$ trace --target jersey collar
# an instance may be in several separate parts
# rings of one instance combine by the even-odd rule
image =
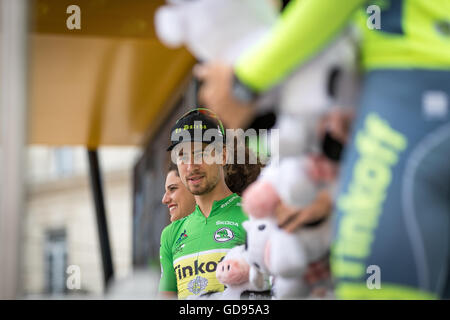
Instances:
[[[213,216],[223,211],[221,210],[229,206],[233,203],[235,203],[235,200],[239,198],[239,197],[240,196],[235,193],[232,194],[222,199],[217,201],[213,201],[213,203],[209,217]],[[200,209],[198,205],[196,205],[195,213],[203,218],[205,218]]]

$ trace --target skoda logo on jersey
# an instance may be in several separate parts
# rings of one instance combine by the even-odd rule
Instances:
[[[234,233],[229,228],[225,227],[217,230],[214,235],[214,240],[217,242],[225,242],[230,240],[234,238]]]

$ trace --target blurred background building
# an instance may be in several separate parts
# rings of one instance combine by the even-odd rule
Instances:
[[[168,224],[168,211],[161,203],[164,188],[168,124],[188,108],[184,98],[191,78],[191,69],[196,60],[184,49],[170,50],[157,41],[153,28],[153,11],[165,1],[117,0],[0,0],[0,129],[0,299],[29,298],[68,298],[72,296],[91,298],[154,298],[160,276],[159,257],[159,239],[162,228]]]
[[[90,192],[86,150],[81,147],[63,147],[55,148],[34,146],[27,149],[26,206],[23,234],[23,264],[21,276],[24,295],[29,296],[45,294],[57,295],[70,293],[66,285],[67,270],[70,265],[79,266],[81,273],[81,289],[76,293],[99,295],[103,293],[103,281],[100,250],[96,229],[95,210]],[[132,168],[139,154],[139,149],[135,147],[105,147],[100,150],[100,160],[103,171],[104,190],[108,225],[110,232],[111,250],[117,279],[124,279],[132,273]]]
[[[184,113],[197,105],[196,96],[198,85],[190,73],[196,61],[186,49],[170,50],[158,41],[154,31],[153,14],[164,0],[0,0],[0,266],[0,299],[71,298],[151,299],[156,297],[160,275],[159,256],[159,243],[161,231],[169,222],[167,209],[161,202],[169,156],[166,151],[170,127]],[[257,129],[269,128],[275,121],[274,114],[257,118],[251,127]]]

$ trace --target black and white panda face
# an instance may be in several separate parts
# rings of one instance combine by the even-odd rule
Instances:
[[[264,259],[264,255],[266,250],[266,246],[268,242],[271,235],[276,227],[276,223],[270,219],[251,219],[251,220],[244,222],[243,225],[247,232],[245,248],[245,251],[250,265],[255,268],[259,271],[264,273],[268,273],[267,267],[265,265]]]
[[[257,230],[261,232],[265,230],[266,226],[266,224],[264,223],[260,224],[257,225]],[[248,232],[246,235],[245,247],[245,251],[248,251]],[[255,263],[254,262],[254,266],[259,270],[260,270],[260,268],[259,264]]]
[[[268,240],[270,228],[274,224],[268,219],[257,219],[253,220],[245,221],[243,225],[246,230],[246,236],[245,249],[247,252],[248,247],[256,244],[260,244]]]
[[[266,229],[266,224],[264,223],[262,223],[257,225],[257,230],[260,231],[264,231],[265,227]],[[249,250],[248,249],[248,231],[246,235],[245,246],[245,251]]]
[[[343,72],[340,66],[336,65],[331,67],[328,71],[328,75],[326,85],[326,92],[329,98],[332,99],[337,99],[342,72]]]

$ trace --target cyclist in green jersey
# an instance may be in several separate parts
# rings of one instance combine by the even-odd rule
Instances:
[[[450,0],[391,0],[377,1],[355,0],[297,0],[290,3],[270,34],[240,57],[234,67],[216,63],[197,69],[196,74],[205,82],[199,96],[216,111],[230,128],[244,122],[242,118],[251,115],[251,103],[257,95],[270,89],[320,51],[352,20],[357,22],[362,35],[360,47],[362,68],[365,72],[359,109],[340,172],[338,195],[336,199],[336,217],[335,240],[332,249],[332,270],[337,282],[336,295],[341,298],[381,298],[385,299],[410,298],[450,298],[450,275],[448,267],[450,263],[450,183],[450,164],[448,160],[450,145]],[[375,288],[366,282],[375,269],[382,285]],[[370,26],[371,15],[375,15],[380,8],[380,28]]]
[[[181,219],[192,213],[195,209],[195,200],[194,195],[189,192],[182,182],[179,176],[177,165],[171,162],[169,166],[165,187],[166,191],[162,199],[162,203],[168,206],[171,222]],[[251,164],[247,163],[241,164],[230,163],[225,166],[225,181],[230,190],[240,196],[247,186],[257,179],[261,169],[261,163]],[[162,298],[173,298],[177,296],[176,290],[172,291],[163,291],[159,293]],[[165,242],[169,241],[168,236],[161,240],[161,246],[170,246],[170,244]],[[169,229],[173,228],[174,224],[169,224],[163,231],[164,234],[170,233]],[[246,159],[249,158],[250,149],[245,146]],[[235,158],[237,158],[238,148],[235,148]]]
[[[190,132],[189,137],[184,136],[179,141],[172,134],[172,144],[169,148],[173,153],[176,160],[181,181],[194,196],[197,204],[193,213],[182,219],[174,222],[164,230],[161,236],[161,250],[160,254],[162,273],[159,289],[162,292],[177,292],[180,299],[197,296],[209,292],[223,291],[224,287],[217,279],[215,273],[218,264],[230,249],[245,242],[246,232],[242,225],[247,218],[241,208],[240,197],[229,189],[225,182],[224,169],[226,162],[226,151],[223,144],[221,148],[215,148],[208,156],[207,151],[208,144],[202,137],[207,130],[215,131],[219,134],[215,136],[223,140],[225,132],[220,122],[216,121],[203,109],[195,109],[184,116],[177,122],[172,131],[176,133]],[[212,163],[206,160],[217,155],[220,163]],[[197,136],[201,137],[194,142]]]

